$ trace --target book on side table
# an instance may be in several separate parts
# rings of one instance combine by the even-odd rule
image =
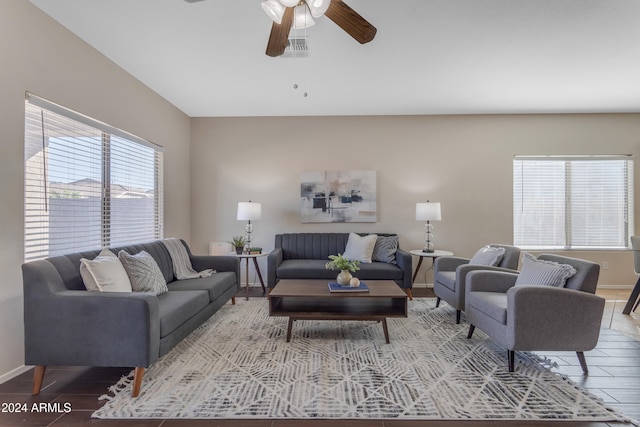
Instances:
[[[328,285],[330,292],[368,292],[369,290],[365,283],[361,281],[357,287],[347,285],[345,286],[341,285],[336,282],[329,282]]]

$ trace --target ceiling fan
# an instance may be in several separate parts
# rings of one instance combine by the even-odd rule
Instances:
[[[377,29],[354,10],[341,0],[264,0],[262,4],[263,9],[274,22],[271,31],[266,50],[267,56],[276,57],[282,55],[289,43],[288,39],[291,28],[300,29],[309,27],[315,23],[313,19],[325,15],[357,41],[362,44],[369,42],[375,37]]]
[[[276,57],[282,55],[289,43],[288,39],[291,28],[298,29],[307,28],[315,24],[314,18],[326,16],[361,44],[367,43],[374,39],[377,29],[342,0],[266,0],[262,2],[262,7],[269,17],[274,21],[272,27],[266,50],[267,56]],[[195,3],[203,0],[183,0],[189,3]]]

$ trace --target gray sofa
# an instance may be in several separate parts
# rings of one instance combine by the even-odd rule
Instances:
[[[274,248],[267,256],[267,266],[268,286],[271,290],[282,279],[335,279],[338,273],[337,271],[326,269],[325,264],[329,261],[328,256],[344,253],[348,239],[350,233],[289,233],[285,234],[276,234]],[[399,248],[396,252],[395,263],[377,262],[359,264],[360,269],[352,275],[362,280],[394,280],[411,298],[412,280],[412,258],[410,253]],[[395,234],[381,233],[374,233],[380,236],[391,236]],[[368,235],[360,232],[361,236]]]
[[[110,249],[115,254],[123,249],[133,255],[145,250],[155,259],[166,281],[169,291],[159,296],[141,292],[90,292],[86,290],[80,272],[80,258],[94,259],[100,251],[84,252],[49,258],[23,264],[25,352],[25,365],[35,365],[33,395],[39,394],[46,366],[76,366],[135,367],[133,397],[138,395],[145,368],[176,345],[231,299],[235,303],[234,296],[239,290],[240,266],[238,258],[229,256],[194,256],[183,241],[194,270],[216,269],[217,273],[205,278],[175,280],[171,256],[162,241],[155,242]]]

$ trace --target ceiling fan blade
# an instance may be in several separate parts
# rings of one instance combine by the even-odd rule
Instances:
[[[267,47],[266,52],[267,56],[276,57],[282,55],[285,51],[288,44],[288,37],[292,25],[294,14],[294,8],[290,7],[287,7],[283,15],[281,24],[273,23]]]
[[[361,44],[369,42],[376,36],[377,29],[354,10],[341,0],[331,0],[329,7],[325,14],[330,19]]]

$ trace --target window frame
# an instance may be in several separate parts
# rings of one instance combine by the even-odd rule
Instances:
[[[523,249],[538,250],[602,251],[611,250],[630,250],[630,237],[634,232],[634,160],[633,155],[517,155],[513,159],[513,243]],[[577,184],[583,184],[582,190],[592,188],[585,183],[588,179],[572,177],[576,169],[572,162],[585,165],[590,161],[624,161],[622,168],[617,171],[620,175],[619,181],[611,180],[606,183],[617,183],[622,189],[616,195],[617,202],[624,205],[623,209],[618,212],[618,224],[616,233],[606,234],[610,240],[618,240],[618,244],[605,244],[599,245],[592,242],[582,245],[577,245],[579,241],[576,237],[576,229],[580,226],[572,217],[572,209],[581,204],[575,201],[580,199],[576,190]],[[527,162],[550,162],[563,163],[562,174],[562,181],[558,183],[558,187],[563,187],[563,226],[564,233],[554,233],[563,237],[563,245],[553,241],[545,244],[541,241],[535,242],[527,241],[525,226],[519,220],[519,212],[521,218],[524,207],[524,168],[518,169],[517,162],[522,162],[523,166]],[[580,214],[588,215],[590,204],[584,202]],[[584,241],[589,240],[587,235],[579,235]],[[542,184],[543,178],[533,184]],[[522,175],[520,179],[517,175],[519,169]],[[541,224],[537,230],[543,231]],[[551,206],[560,205],[549,202]],[[544,199],[540,196],[537,200]]]
[[[163,147],[30,93],[25,93],[24,224],[24,262],[85,250],[95,241],[94,249],[140,243],[139,236],[146,241],[163,238]],[[99,218],[94,213],[59,217],[76,219],[69,228],[53,228],[51,224],[51,198],[54,193],[49,187],[53,175],[50,171],[52,159],[49,154],[51,146],[63,141],[75,150],[62,157],[67,163],[61,167],[77,167],[91,162],[94,171],[86,176],[98,189],[88,198],[99,201]],[[117,167],[122,172],[142,170],[146,172],[134,178],[143,179],[151,194],[138,191],[132,194],[119,195],[126,207],[132,206],[137,213],[136,207],[145,206],[143,213],[133,225],[151,220],[152,224],[131,235],[127,232],[126,223],[119,222],[113,228],[114,209],[112,202],[111,186],[124,184],[111,179],[112,170]],[[96,222],[99,228],[92,226],[92,237],[77,244],[74,238],[59,247],[55,243],[54,233],[67,231],[73,234],[76,221],[85,220]],[[70,134],[51,137],[45,125],[54,126],[45,119],[46,114],[58,118],[62,130],[69,130]],[[92,131],[89,136],[79,137],[73,133],[73,126]],[[39,109],[41,129],[36,129],[33,121],[35,108]],[[144,198],[149,201],[142,205],[133,200],[136,196]],[[120,153],[111,154],[116,143],[120,149]],[[36,146],[34,137],[41,138],[43,144]],[[30,164],[33,156],[39,156],[34,165]],[[66,197],[75,198],[74,190]],[[84,154],[85,150],[93,150],[91,154]],[[86,138],[88,142],[86,146],[81,143]],[[125,154],[122,148],[130,148]],[[85,157],[76,158],[79,153]]]

